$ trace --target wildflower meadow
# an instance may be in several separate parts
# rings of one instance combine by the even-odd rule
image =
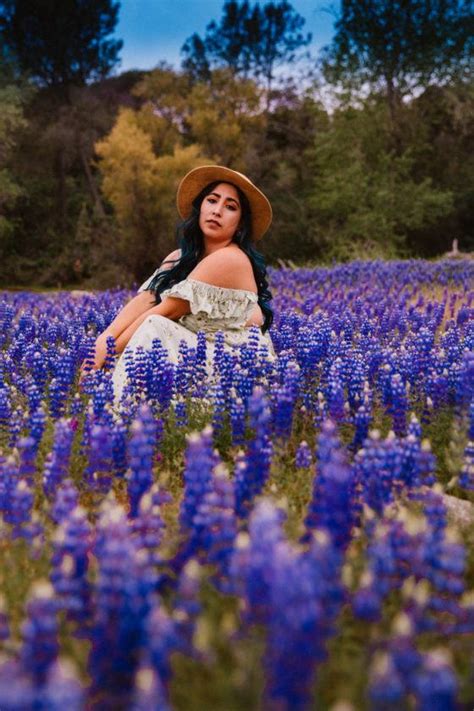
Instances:
[[[356,262],[326,268],[269,270],[275,319],[270,331],[277,356],[274,360],[255,338],[231,354],[217,334],[212,378],[206,374],[206,340],[201,333],[196,350],[182,344],[179,365],[172,365],[161,342],[127,360],[128,384],[121,404],[114,402],[111,375],[115,357],[111,343],[105,367],[79,380],[79,366],[92,352],[94,341],[132,294],[122,289],[91,293],[2,292],[0,302],[0,711],[159,710],[399,710],[444,711],[474,708],[474,260],[448,259],[442,261]]]

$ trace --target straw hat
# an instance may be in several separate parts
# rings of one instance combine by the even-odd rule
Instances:
[[[272,220],[272,209],[269,201],[263,193],[243,174],[223,166],[209,165],[195,168],[186,174],[179,184],[177,195],[177,208],[179,214],[184,220],[191,215],[192,203],[195,198],[206,185],[215,181],[231,183],[242,190],[249,202],[251,210],[252,231],[254,239],[259,240],[268,229]]]

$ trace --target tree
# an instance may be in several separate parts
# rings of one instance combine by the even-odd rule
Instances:
[[[281,0],[251,7],[248,1],[226,0],[223,7],[223,15],[219,25],[214,21],[208,24],[204,39],[195,34],[187,40],[182,49],[184,57],[183,68],[192,74],[195,80],[207,80],[211,68],[228,67],[236,74],[264,81],[269,93],[275,79],[276,69],[283,64],[290,64],[294,62],[298,51],[309,44],[312,34],[303,35],[302,31],[305,21],[293,8],[287,0]]]
[[[340,13],[335,24],[335,34],[331,45],[324,49],[323,70],[328,81],[359,92],[364,90],[383,91],[387,101],[393,127],[397,122],[397,112],[403,97],[432,82],[448,81],[467,70],[472,56],[472,39],[474,35],[472,4],[469,0],[360,0],[342,0]]]
[[[118,18],[119,3],[109,0],[0,0],[0,32],[8,51],[15,56],[22,71],[27,73],[40,85],[63,88],[73,85],[82,85],[107,76],[118,61],[118,55],[123,41],[106,38],[114,31]]]
[[[96,145],[96,152],[100,159],[99,165],[103,178],[103,192],[114,208],[122,233],[123,243],[121,247],[128,254],[130,272],[141,278],[173,249],[176,215],[174,200],[179,181],[189,170],[210,161],[200,155],[199,147],[195,145],[184,147],[177,145],[172,153],[158,156],[154,153],[151,138],[138,124],[136,113],[126,108],[120,112],[117,121],[110,134]]]
[[[236,169],[245,171],[250,154],[257,150],[257,143],[261,143],[264,124],[261,108],[261,90],[254,81],[236,76],[227,68],[211,70],[208,80],[195,83],[190,86],[188,74],[163,66],[148,74],[136,88],[135,93],[144,104],[135,116],[136,123],[150,136],[155,154],[171,153],[175,145],[199,144],[203,153],[217,162],[233,165]]]
[[[11,65],[4,56],[3,50],[0,46],[0,253],[3,257],[5,243],[12,234],[13,230],[13,222],[11,216],[11,211],[15,203],[22,194],[22,188],[11,171],[10,162],[11,156],[16,143],[18,131],[26,125],[23,109],[25,97],[25,91],[11,82],[14,71]]]
[[[364,257],[394,257],[405,253],[406,238],[410,232],[434,224],[453,210],[452,192],[434,187],[431,178],[424,175],[416,177],[415,157],[409,148],[399,155],[394,152],[390,142],[390,122],[385,103],[371,98],[360,108],[349,107],[335,112],[328,129],[317,136],[313,156],[314,184],[311,202],[318,227],[315,237],[324,248],[326,256],[341,259]]]

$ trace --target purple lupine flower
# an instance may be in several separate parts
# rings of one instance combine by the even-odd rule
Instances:
[[[295,457],[295,466],[299,468],[307,469],[311,467],[312,463],[312,456],[311,449],[306,441],[302,440],[297,449]]]
[[[202,573],[200,565],[195,559],[188,561],[181,571],[177,583],[177,587],[174,608],[174,617],[176,624],[176,631],[178,635],[178,649],[183,653],[191,656],[194,654],[193,639],[196,627],[196,622],[202,607],[199,597],[199,593],[201,585]]]
[[[274,431],[278,437],[289,437],[291,433],[295,406],[299,394],[300,384],[300,370],[299,365],[295,362],[290,360],[287,364],[287,367],[281,383],[275,390],[273,398],[272,409],[272,418]]]
[[[420,664],[422,658],[420,653],[416,648],[414,641],[415,626],[410,616],[404,612],[400,612],[393,621],[389,643],[389,647],[393,661],[398,672],[403,680],[406,691],[410,689],[412,682],[413,673]]]
[[[171,707],[167,703],[165,699],[165,694],[162,683],[159,676],[152,666],[142,663],[135,676],[135,684],[132,701],[131,702],[130,711],[149,711],[153,708],[153,711],[171,711]]]
[[[32,709],[38,689],[34,690],[32,680],[25,673],[18,662],[8,661],[3,661],[0,665],[0,707],[5,711],[22,711],[25,709]]]
[[[20,480],[10,492],[10,504],[8,509],[4,511],[4,521],[12,525],[12,538],[20,537],[31,538],[38,533],[37,526],[31,526],[31,521],[32,509],[34,501],[34,495],[31,489],[25,481]]]
[[[115,477],[120,478],[124,478],[127,468],[127,427],[121,418],[117,418],[112,424],[112,452],[113,468]]]
[[[246,411],[244,403],[242,399],[236,396],[234,391],[234,396],[231,400],[230,407],[230,418],[232,438],[232,442],[233,446],[239,446],[244,444],[245,439],[246,417]]]
[[[34,482],[34,475],[36,471],[36,443],[33,437],[24,437],[19,439],[17,446],[20,451],[20,459],[19,476],[30,486],[32,486]]]
[[[46,425],[46,416],[43,407],[40,405],[37,409],[32,412],[29,419],[29,435],[34,439],[35,443],[35,447],[36,451],[38,451],[44,432]]]
[[[394,431],[397,436],[404,436],[406,433],[406,422],[408,403],[406,388],[401,376],[398,372],[391,376],[390,385],[390,393],[389,412],[392,418]]]
[[[259,375],[259,367],[258,352],[260,339],[259,338],[259,327],[255,326],[249,327],[246,343],[239,347],[239,360],[242,370],[246,371],[251,384],[250,393],[254,386],[255,382]]]
[[[11,413],[11,403],[10,390],[6,383],[0,383],[0,426],[5,429],[10,419]]]
[[[375,510],[380,515],[385,505],[393,500],[394,492],[394,482],[401,478],[402,454],[399,442],[392,433],[385,440],[381,440],[378,430],[372,430],[362,449],[356,454],[354,462],[354,471],[355,479],[362,491],[361,498],[370,508]]]
[[[113,467],[112,442],[112,437],[109,425],[96,423],[91,426],[89,438],[89,461],[85,473],[89,484],[92,489],[99,492],[107,493],[111,487]]]
[[[458,685],[448,650],[439,649],[424,654],[422,663],[413,676],[412,689],[417,702],[417,708],[421,711],[455,711],[458,707],[456,700]]]
[[[17,441],[20,435],[26,424],[25,419],[25,414],[21,408],[17,407],[11,412],[9,424],[9,434],[10,432],[9,446],[12,448],[17,445]]]
[[[84,707],[85,695],[85,691],[84,687],[79,680],[72,665],[63,659],[60,659],[52,665],[48,673],[46,684],[36,692],[33,704],[33,708],[38,709],[44,709],[50,711],[62,711],[67,708],[70,711],[81,711]]]
[[[56,531],[53,543],[53,550],[51,580],[61,609],[65,611],[69,620],[77,621],[80,625],[87,622],[90,616],[91,609],[91,587],[87,577],[89,565],[89,555],[91,547],[91,527],[87,520],[86,512],[78,505],[61,524]]]
[[[351,358],[351,367],[348,376],[348,401],[352,411],[356,411],[360,406],[365,396],[365,386],[367,374],[367,367],[361,352],[355,351]]]
[[[111,503],[104,509],[98,524],[98,533],[94,551],[98,565],[98,577],[96,585],[95,612],[90,636],[92,644],[88,662],[88,672],[91,679],[90,702],[102,707],[112,708],[129,704],[133,693],[135,672],[138,664],[138,654],[145,642],[145,624],[150,608],[153,580],[147,585],[141,574],[135,545],[128,526],[125,511],[119,506]]]
[[[11,515],[12,499],[12,493],[14,489],[19,482],[19,468],[15,458],[11,455],[5,459],[0,454],[0,511],[7,516]]]
[[[187,412],[186,401],[180,397],[175,399],[174,407],[175,417],[176,426],[181,428],[186,426],[188,423],[188,417]]]
[[[427,535],[424,548],[424,576],[431,583],[432,591],[424,610],[423,627],[430,629],[437,628],[448,615],[454,616],[454,620],[463,615],[460,606],[460,599],[465,590],[465,583],[466,551],[465,547],[457,538],[454,532],[448,529],[442,537],[435,531]]]
[[[34,584],[26,608],[26,618],[22,625],[21,630],[23,641],[20,652],[20,661],[23,671],[29,675],[35,686],[42,686],[46,681],[49,670],[57,658],[59,647],[58,638],[57,603],[54,598],[53,589],[49,582],[42,581]]]
[[[409,559],[411,551],[407,553],[407,545],[414,540],[410,537],[407,542],[403,524],[400,520],[384,522],[375,527],[371,525],[367,526],[370,542],[367,549],[367,567],[360,579],[359,588],[353,595],[353,611],[356,616],[367,621],[377,621],[381,618],[382,606],[385,599],[389,592],[395,588],[400,587],[405,577],[409,574],[396,552],[403,550]],[[373,525],[373,520],[368,522]],[[412,564],[416,561],[412,560]]]
[[[401,704],[405,701],[405,690],[403,682],[397,670],[390,654],[379,652],[374,658],[373,662],[370,669],[368,692],[372,711],[380,711],[383,709],[394,709],[401,708]]]
[[[52,497],[56,489],[62,482],[67,475],[71,453],[72,444],[74,437],[74,432],[70,425],[70,421],[66,419],[60,419],[55,424],[53,447],[51,451],[48,455],[44,466],[43,481],[44,491],[48,497]]]
[[[146,622],[146,655],[149,659],[151,665],[161,682],[166,693],[172,676],[171,663],[171,654],[179,649],[181,645],[178,629],[178,624],[155,599],[152,605],[151,611]]]
[[[67,519],[70,513],[75,509],[79,502],[79,496],[78,491],[71,479],[65,479],[57,489],[54,502],[51,511],[51,517],[56,524],[58,524]]]
[[[48,395],[49,399],[49,412],[53,420],[57,420],[65,414],[65,409],[68,392],[68,387],[66,383],[63,379],[53,377],[50,382]]]
[[[353,441],[351,445],[351,450],[355,452],[360,448],[367,437],[368,437],[370,425],[372,420],[372,414],[371,407],[367,397],[354,414],[354,419],[355,431]]]
[[[277,545],[285,540],[283,529],[284,512],[273,505],[271,501],[263,498],[255,507],[250,515],[249,528],[249,534],[242,533],[238,535],[230,568],[233,588],[244,600],[244,617],[247,624],[267,623],[270,612],[270,604],[272,584],[272,573]]]
[[[330,418],[337,422],[341,422],[345,420],[345,408],[344,379],[342,373],[342,362],[340,358],[336,358],[334,362],[331,366],[325,393],[328,405],[328,409]]]
[[[220,383],[216,382],[211,384],[210,391],[213,407],[212,428],[215,433],[219,433],[223,429],[225,415],[227,411],[226,395],[221,388]]]
[[[308,540],[310,531],[316,528],[325,529],[331,536],[337,546],[344,548],[348,545],[355,520],[355,512],[352,501],[354,494],[354,477],[352,469],[348,463],[346,453],[339,439],[335,425],[332,421],[328,420],[323,423],[318,443],[317,460],[317,474],[314,480],[313,495],[305,521],[307,532],[303,540]]]
[[[212,487],[204,496],[194,518],[193,548],[201,552],[204,563],[216,565],[216,575],[211,578],[219,589],[226,590],[228,586],[228,579],[232,554],[237,533],[237,524],[235,512],[235,498],[233,482],[229,480],[227,470],[220,464],[215,469],[212,481]]]
[[[245,458],[239,460],[236,467],[235,478],[236,512],[241,517],[245,517],[254,498],[261,493],[269,475],[273,449],[269,433],[269,427],[271,416],[262,387],[256,387],[249,401],[249,423],[255,434],[249,442]]]
[[[185,341],[181,341],[179,347],[179,361],[176,367],[174,384],[176,393],[184,398],[190,393],[194,380],[195,354],[195,350],[188,347]]]
[[[26,393],[28,401],[28,407],[30,412],[33,412],[40,406],[43,394],[43,393],[33,380],[29,380]]]
[[[128,445],[128,454],[130,470],[128,476],[128,491],[130,502],[130,515],[133,519],[137,514],[140,498],[153,485],[153,457],[156,433],[156,426],[151,409],[147,405],[143,405],[139,408],[137,419],[131,424],[132,435]]]
[[[197,331],[197,344],[195,352],[195,356],[193,378],[192,384],[194,397],[200,398],[204,396],[206,389],[206,382],[207,376],[206,372],[207,348],[206,335],[204,331]]]
[[[152,343],[152,347],[148,354],[148,363],[146,389],[147,397],[152,399],[158,404],[160,411],[164,411],[169,407],[173,393],[174,375],[174,366],[169,360],[168,353],[161,343],[160,339],[154,339]]]
[[[275,563],[273,567],[267,643],[265,654],[265,666],[267,673],[265,695],[268,706],[296,709],[306,709],[310,705],[312,688],[317,667],[327,656],[326,645],[329,638],[336,633],[335,620],[344,601],[344,596],[340,576],[342,557],[325,531],[316,531],[313,536],[309,550],[299,555],[285,542],[280,542],[275,549]]]
[[[152,567],[163,563],[163,560],[158,551],[162,538],[165,525],[161,516],[159,502],[162,496],[162,493],[155,484],[148,492],[141,497],[137,516],[131,520],[131,531],[137,548],[144,559],[143,564]]]
[[[206,493],[211,489],[212,473],[214,467],[217,462],[213,449],[212,428],[208,426],[200,434],[194,433],[187,437],[187,445],[185,455],[184,486],[183,498],[181,503],[179,520],[182,530],[191,532],[193,527],[193,520],[198,508]]]

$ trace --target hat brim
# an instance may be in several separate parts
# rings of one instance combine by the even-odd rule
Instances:
[[[252,235],[255,240],[261,239],[270,226],[272,219],[272,210],[270,202],[266,197],[245,175],[223,166],[207,165],[193,169],[185,175],[178,186],[177,197],[177,210],[182,219],[186,219],[191,215],[193,201],[203,188],[210,183],[217,181],[230,183],[241,189],[249,201],[251,212]]]

